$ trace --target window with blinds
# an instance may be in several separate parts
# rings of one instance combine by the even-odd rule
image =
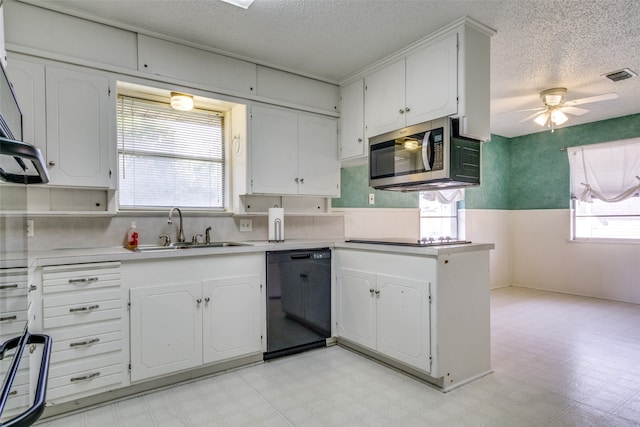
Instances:
[[[176,206],[188,208],[223,209],[225,198],[224,118],[222,114],[210,111],[196,109],[186,112],[174,110],[166,104],[124,96],[118,96],[117,116],[119,171],[119,207],[126,209],[165,208]]]

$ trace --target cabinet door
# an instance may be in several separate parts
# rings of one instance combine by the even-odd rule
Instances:
[[[393,276],[378,274],[376,282],[379,293],[376,297],[377,303],[377,331],[378,335],[377,346],[378,351],[417,368],[430,372],[431,365],[430,358],[430,318],[429,283]]]
[[[457,32],[446,37],[446,38],[407,57],[406,62],[406,126],[408,126],[458,113],[457,105]]]
[[[46,66],[47,160],[50,167],[51,183],[57,185],[108,188],[115,188],[115,142],[111,140],[115,134],[115,97],[110,95],[110,79],[103,75],[90,73],[79,68],[67,69]]]
[[[341,87],[340,133],[341,155],[341,160],[362,157],[366,155],[366,147],[364,131],[364,79],[359,79],[354,82],[346,86]]]
[[[369,138],[384,133],[405,127],[405,60],[403,59],[384,68],[366,77],[365,82],[365,115],[366,137]]]
[[[36,145],[41,151],[44,157],[46,154],[46,127],[45,104],[45,70],[44,65],[12,57],[9,59],[9,66],[7,72],[13,86],[22,113],[23,121],[23,141]]]
[[[339,197],[340,193],[339,185],[340,173],[340,164],[338,153],[337,119],[314,115],[304,114],[299,114],[298,121],[298,152],[299,158],[298,175],[299,179],[298,192],[302,195],[327,196]]]
[[[204,310],[203,315],[203,363],[209,363],[254,353],[261,351],[261,298],[260,275],[250,275],[203,281]]]
[[[298,194],[298,154],[297,150],[298,126],[296,113],[281,109],[258,106],[253,106],[251,116],[251,185],[252,193],[279,194]]]
[[[130,289],[131,311],[131,381],[136,381],[202,365],[202,295],[200,282],[174,284]]]
[[[374,350],[376,349],[376,302],[375,297],[376,275],[362,271],[339,268],[337,272],[338,306],[337,314],[338,330],[338,335]]]

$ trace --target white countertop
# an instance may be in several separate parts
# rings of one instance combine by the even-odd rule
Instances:
[[[344,248],[428,256],[438,256],[443,254],[495,249],[495,244],[479,243],[422,247],[398,246],[379,244],[350,243],[340,239],[295,239],[282,242],[256,241],[247,241],[238,246],[215,247],[138,252],[119,247],[75,248],[70,248],[41,251],[30,251],[29,256],[29,264],[33,267],[48,265],[58,265],[76,263],[119,261],[125,262],[152,259],[219,255],[302,249],[310,249],[327,247],[334,248]]]

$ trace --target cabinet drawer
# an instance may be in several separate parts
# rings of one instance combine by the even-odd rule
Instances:
[[[113,332],[111,333],[78,339],[69,340],[60,342],[54,342],[51,358],[51,363],[66,362],[66,361],[115,352],[120,352],[122,348],[121,332]]]
[[[44,327],[48,329],[65,326],[71,326],[93,322],[99,322],[112,319],[118,319],[122,317],[123,307],[123,303],[119,298],[108,299],[98,298],[89,299],[83,298],[79,298],[64,305],[47,306],[52,302],[45,298],[44,305]],[[119,290],[114,293],[119,297]]]
[[[16,336],[22,334],[27,320],[27,310],[20,310],[22,311],[8,312],[3,312],[0,314],[0,318],[5,319],[0,321],[0,342],[4,341],[8,339]]]
[[[82,338],[88,338],[113,332],[118,332],[122,331],[123,323],[121,319],[115,319],[97,323],[82,324],[75,326],[48,330],[47,334],[51,336],[53,340],[53,345],[54,351],[57,342],[78,340]]]
[[[23,268],[19,268],[15,269],[0,269],[0,297],[4,297],[14,295],[22,295],[26,293],[28,278],[27,270]]]
[[[99,263],[55,266],[43,267],[43,290],[44,294],[51,293],[106,288],[120,286],[120,262],[110,262],[108,263]]]
[[[0,325],[5,321],[11,320],[15,313],[11,312],[17,312],[27,310],[28,306],[28,302],[26,294],[21,296],[17,296],[5,297],[0,296]]]
[[[124,368],[121,354],[115,354],[103,357],[94,357],[84,360],[61,364],[51,363],[47,395],[47,400],[49,401],[80,393],[98,389],[121,383],[124,376]]]

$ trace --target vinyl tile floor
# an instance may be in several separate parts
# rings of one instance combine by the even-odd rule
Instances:
[[[505,426],[640,426],[640,306],[636,305],[514,287],[508,287],[491,291],[492,353],[493,373],[445,394],[427,385],[338,346],[319,349],[125,399],[66,416],[42,421],[41,425],[48,427],[245,426]]]

